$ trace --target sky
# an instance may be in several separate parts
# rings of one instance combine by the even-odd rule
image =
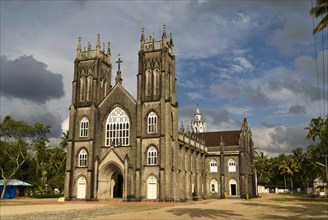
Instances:
[[[123,61],[121,65],[123,86],[136,98],[136,80],[141,28],[144,27],[146,37],[154,33],[155,39],[160,39],[164,23],[168,32],[173,32],[176,59],[177,96],[179,104],[179,120],[187,125],[194,116],[197,103],[207,124],[207,131],[239,130],[245,113],[253,135],[254,147],[258,150],[273,155],[280,153],[290,153],[292,149],[299,147],[305,148],[312,143],[305,138],[307,133],[305,129],[313,117],[323,116],[328,113],[328,53],[327,49],[328,29],[321,34],[312,35],[312,27],[319,21],[309,16],[311,1],[250,0],[238,1],[186,1],[58,1],[1,1],[0,51],[1,55],[1,121],[7,115],[34,123],[39,122],[52,125],[49,144],[57,145],[62,133],[68,129],[68,120],[74,65],[78,38],[81,37],[82,47],[87,46],[88,42],[95,48],[98,32],[106,46],[109,40],[111,44],[112,62],[116,61],[119,53]],[[113,78],[118,67],[114,65]]]

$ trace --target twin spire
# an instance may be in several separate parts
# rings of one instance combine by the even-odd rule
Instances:
[[[82,52],[81,45],[81,37],[78,38],[78,43],[77,48],[76,59],[84,59],[97,58],[95,57],[102,59],[108,63],[109,64],[111,64],[111,56],[110,45],[110,41],[108,41],[107,54],[105,52],[105,43],[102,44],[102,49],[101,46],[100,39],[100,35],[98,32],[97,39],[96,49],[92,51],[92,47],[89,41],[86,50],[85,46],[83,51]],[[118,61],[115,62],[118,63],[118,67],[116,79],[116,84],[122,84],[121,72],[120,65],[123,61],[120,59],[120,55],[118,53]]]
[[[162,47],[166,47],[168,46],[172,48],[172,50],[174,45],[173,42],[172,32],[170,32],[170,38],[168,43],[167,39],[166,26],[164,23],[163,27],[162,36]],[[141,34],[140,43],[141,49],[143,49],[145,44],[150,43],[154,44],[155,41],[154,34],[153,32],[149,37],[149,39],[145,38],[144,29],[144,27],[143,26],[141,30]]]
[[[103,43],[102,52],[101,49],[100,38],[100,34],[98,33],[97,37],[97,41],[96,50],[93,50],[90,42],[89,43],[88,41],[87,50],[85,46],[83,51],[82,52],[81,41],[81,37],[78,38],[78,43],[76,57],[77,59],[92,58],[96,57],[101,58],[107,61],[109,65],[111,62],[111,56],[110,45],[110,41],[108,41],[107,55],[105,52],[105,43]],[[95,53],[93,52],[95,51]]]

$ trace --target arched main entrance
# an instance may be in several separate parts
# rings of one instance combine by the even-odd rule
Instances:
[[[111,183],[112,190],[112,194],[113,198],[122,198],[123,196],[123,178],[122,174],[118,171],[116,171],[112,176],[112,181],[111,179],[112,185]]]
[[[123,197],[124,181],[124,179],[121,168],[116,164],[114,163],[108,163],[101,168],[99,172],[98,185],[98,199],[124,198]]]

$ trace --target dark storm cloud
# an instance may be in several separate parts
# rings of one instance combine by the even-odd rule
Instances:
[[[59,98],[64,95],[63,84],[63,79],[62,75],[53,73],[47,70],[47,65],[34,59],[32,56],[24,56],[20,57],[15,60],[8,60],[5,56],[1,56],[1,96],[9,98],[13,98],[24,99],[32,101],[36,103],[44,103],[50,99]]]
[[[289,109],[289,113],[292,114],[306,114],[306,110],[305,106],[295,105],[291,106]]]
[[[278,126],[274,128],[274,132],[273,132],[269,135],[272,141],[272,145],[274,149],[271,149],[272,151],[277,153],[284,152],[291,152],[292,149],[299,147],[305,147],[309,144],[308,143],[306,139],[306,132],[303,127],[293,128],[287,128],[283,126]],[[288,150],[283,147],[277,148],[277,146],[285,146],[289,149]]]
[[[61,137],[62,129],[61,130],[61,125],[62,119],[59,113],[53,112],[51,112],[44,108],[35,106],[25,106],[24,109],[13,111],[8,115],[12,116],[14,119],[18,120],[22,120],[27,121],[31,123],[41,123],[45,125],[51,125],[49,137],[52,138],[52,137],[57,138]]]

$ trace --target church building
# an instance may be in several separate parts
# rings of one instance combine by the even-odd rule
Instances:
[[[164,24],[161,39],[155,40],[153,35],[146,39],[142,29],[138,55],[137,86],[137,98],[133,97],[124,87],[122,83],[122,73],[120,67],[122,60],[118,57],[115,82],[111,82],[113,65],[111,60],[110,43],[105,51],[105,45],[101,46],[99,33],[95,50],[89,42],[87,48],[81,49],[81,37],[78,41],[72,86],[72,99],[69,111],[69,134],[68,138],[65,189],[64,194],[66,199],[97,200],[116,198],[120,198],[125,201],[184,201],[192,199],[221,198],[228,196],[235,197],[246,195],[256,195],[256,184],[253,166],[253,147],[252,134],[245,116],[240,130],[228,131],[207,132],[205,123],[197,105],[195,116],[185,130],[184,124],[178,125],[178,101],[176,97],[176,74],[175,70],[176,60],[172,32],[167,37],[166,28]]]

